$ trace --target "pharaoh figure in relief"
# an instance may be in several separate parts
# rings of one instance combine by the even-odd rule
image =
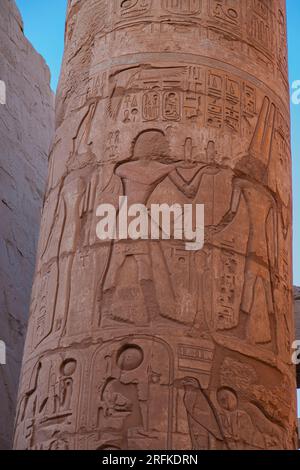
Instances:
[[[291,177],[285,0],[73,0],[68,3],[64,58],[56,105],[57,127],[49,162],[49,171],[16,420],[15,448],[32,450],[85,449],[93,450],[178,449],[209,450],[296,449],[295,371],[291,363],[291,343],[293,336],[291,273]],[[168,207],[203,204],[205,213],[205,242],[202,249],[187,250],[187,239],[156,237],[144,232],[139,239],[119,236],[106,241],[97,237],[98,209],[101,204],[111,204],[120,218],[118,203],[126,195],[128,206],[145,207],[143,216],[151,225],[151,208],[155,203]],[[162,235],[162,225],[157,221],[157,231]],[[177,222],[172,218],[171,235]]]

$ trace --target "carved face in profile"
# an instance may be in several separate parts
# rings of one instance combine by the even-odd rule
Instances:
[[[162,131],[158,130],[146,130],[138,135],[138,136],[134,143],[133,152],[133,160],[160,160],[165,161],[169,156],[169,145],[166,137]]]
[[[231,412],[236,410],[238,405],[238,399],[236,393],[232,390],[228,388],[225,387],[218,390],[217,395],[218,402],[221,407],[222,408],[227,411]]]

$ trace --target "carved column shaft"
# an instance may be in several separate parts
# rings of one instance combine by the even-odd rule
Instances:
[[[291,273],[291,176],[285,4],[284,0],[69,0],[64,61],[57,100],[57,131],[50,159],[50,169],[19,399],[15,441],[16,449],[289,449],[295,447],[295,381],[290,348],[293,335]],[[128,240],[100,241],[96,234],[97,208],[102,202],[118,206],[119,196],[127,196],[129,204],[205,204],[205,245],[202,250],[188,251],[184,240]]]

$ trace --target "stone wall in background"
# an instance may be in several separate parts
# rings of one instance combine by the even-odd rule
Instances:
[[[22,354],[35,261],[36,248],[47,169],[47,158],[53,133],[54,122],[53,95],[49,86],[50,76],[49,71],[43,59],[33,48],[24,35],[22,19],[13,0],[0,0],[0,80],[6,84],[6,105],[0,104],[0,340],[6,343],[6,365],[0,365],[0,449],[10,448],[15,410],[15,405]]]

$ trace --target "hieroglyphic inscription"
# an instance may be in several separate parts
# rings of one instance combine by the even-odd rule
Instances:
[[[273,25],[274,23],[272,2],[265,0],[248,0],[248,12],[249,16],[247,19],[248,37],[253,43],[255,45],[263,50],[268,54],[274,55],[274,44]]]
[[[117,117],[121,117],[123,123],[128,124],[134,122],[182,121],[189,120],[218,129],[223,129],[236,133],[241,133],[243,118],[253,118],[256,113],[256,89],[248,83],[227,75],[217,70],[211,70],[196,66],[180,67],[174,65],[173,67],[149,68],[132,73],[123,97],[111,96],[111,108],[117,109]]]
[[[238,0],[210,0],[209,5],[210,13],[211,17],[232,26],[240,26],[242,18],[242,3]]]
[[[198,14],[201,10],[201,8],[202,0],[161,0],[162,8],[164,10],[167,12],[176,14],[185,15],[193,15]]]
[[[223,329],[230,328],[234,325],[236,313],[235,297],[236,293],[236,287],[237,265],[238,263],[236,254],[223,250],[221,255],[222,265],[222,275],[218,291],[219,292],[218,301],[218,308],[216,321],[218,329]]]

